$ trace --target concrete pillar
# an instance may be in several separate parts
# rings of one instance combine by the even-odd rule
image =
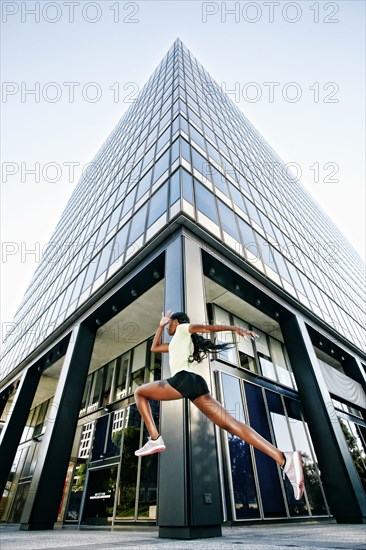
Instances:
[[[186,485],[187,481],[186,438],[186,408],[184,400],[161,402],[160,417],[160,429],[167,447],[166,452],[159,454],[158,499],[158,514],[159,536],[166,536],[167,531],[176,530],[177,534],[187,526],[187,504]],[[165,269],[164,310],[180,311],[184,310],[183,279],[183,248],[182,237],[178,236],[166,249],[165,258]],[[168,354],[162,354],[162,378],[166,380],[170,375]],[[169,339],[164,331],[165,342]],[[157,319],[157,329],[159,319]]]
[[[339,523],[364,523],[366,519],[366,501],[364,491],[349,451],[318,361],[303,319],[294,315],[281,324],[281,328],[303,406],[305,418],[308,424],[315,450],[318,459],[325,492],[333,515]]]
[[[159,536],[165,538],[194,539],[221,536],[221,513],[217,453],[214,427],[195,406],[186,400],[162,402],[161,415],[161,430],[168,449],[160,455],[158,488],[159,500],[158,516]],[[186,311],[193,323],[202,323],[206,321],[201,252],[197,244],[184,237],[178,237],[168,248],[166,254],[165,287],[165,308],[175,311]],[[201,366],[193,369],[204,377],[210,386],[209,364],[206,360]],[[169,376],[167,355],[164,359],[163,374],[164,379]]]
[[[191,520],[193,525],[203,525],[209,536],[221,536],[221,523],[222,519],[221,500],[216,438],[215,431],[215,425],[205,417],[197,407],[189,401],[188,406],[188,416],[190,435],[189,457],[192,470],[191,503]],[[203,324],[207,321],[206,300],[204,288],[204,280],[201,249],[197,243],[186,237],[184,241],[184,267],[186,298],[186,311],[191,320],[192,324]],[[208,358],[201,363],[193,366],[191,370],[204,377],[211,391],[213,381]]]
[[[72,446],[79,414],[80,406],[93,348],[95,337],[95,333],[83,325],[79,325],[74,328],[68,347],[63,364],[50,413],[47,420],[46,429],[41,445],[39,456],[31,484],[29,494],[22,513],[20,529],[25,530],[33,530],[52,529],[56,521]]]

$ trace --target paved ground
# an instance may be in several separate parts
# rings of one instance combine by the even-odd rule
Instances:
[[[300,550],[345,549],[366,550],[366,525],[339,525],[334,522],[310,523],[304,523],[236,526],[223,528],[223,536],[219,538],[203,539],[188,541],[165,539],[158,539],[158,528],[142,526],[117,528],[113,531],[96,529],[84,529],[79,530],[68,528],[49,531],[19,531],[18,526],[4,525],[0,527],[0,550],[51,550],[55,549],[72,550],[122,550],[138,549],[155,550],[159,548],[167,550],[173,549],[214,550],[218,549],[229,550],[281,550],[296,549]]]

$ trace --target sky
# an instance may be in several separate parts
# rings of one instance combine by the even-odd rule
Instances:
[[[211,2],[190,1],[80,1],[1,2],[1,74],[2,86],[1,109],[1,333],[12,319],[78,179],[177,37],[180,38],[293,172],[361,256],[365,259],[365,102],[365,2],[352,0],[283,2],[278,1]]]

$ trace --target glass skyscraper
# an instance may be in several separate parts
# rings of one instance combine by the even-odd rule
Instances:
[[[238,108],[237,108],[178,38],[104,144],[76,186],[16,314],[12,329],[5,339],[1,371],[3,422],[1,450],[4,457],[2,513],[4,521],[19,523],[23,529],[48,528],[58,521],[80,524],[113,524],[126,521],[158,521],[161,536],[194,537],[219,533],[221,522],[257,519],[333,516],[339,521],[362,521],[366,514],[362,485],[366,486],[366,440],[364,267],[358,254]],[[170,375],[166,358],[149,350],[163,308],[186,310],[194,322],[237,323],[252,328],[261,336],[255,344],[240,339],[236,347],[207,360],[201,370],[214,394],[231,411],[281,448],[302,448],[307,487],[300,503],[294,501],[275,464],[240,440],[208,425],[189,402],[154,404],[154,413],[169,447],[159,458],[137,459],[133,453],[147,435],[132,395],[138,384]]]

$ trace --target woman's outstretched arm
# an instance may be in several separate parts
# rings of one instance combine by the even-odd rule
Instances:
[[[227,331],[235,332],[241,336],[249,336],[253,339],[259,336],[253,331],[247,330],[237,326],[223,325],[206,325],[190,324],[189,329],[189,333],[201,333]]]

